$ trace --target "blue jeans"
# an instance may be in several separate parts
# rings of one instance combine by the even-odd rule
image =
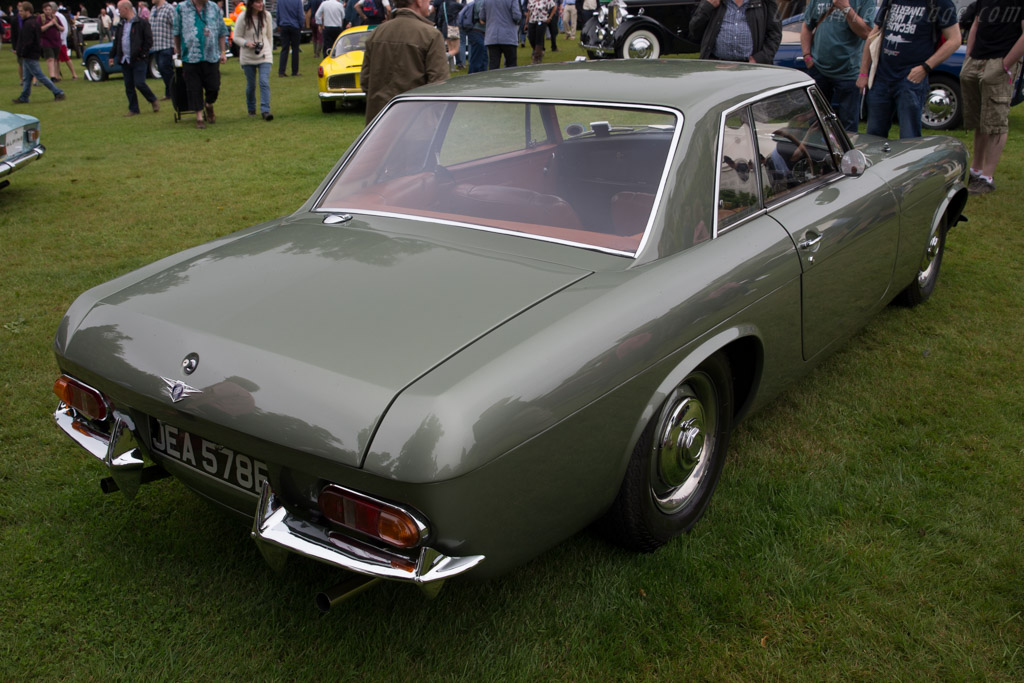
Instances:
[[[248,112],[255,112],[255,94],[257,74],[259,79],[260,101],[260,111],[262,115],[270,112],[270,90],[269,79],[271,68],[271,62],[262,62],[264,63],[241,65],[246,78],[246,89],[245,93]]]
[[[468,36],[465,30],[460,29],[460,40],[459,49],[456,58],[457,66],[460,68],[464,66],[467,54],[468,40]]]
[[[159,71],[165,87],[165,98],[171,98],[171,87],[174,67],[173,60],[173,48],[167,48],[165,49],[156,51],[152,53],[155,58],[157,68]]]
[[[289,54],[291,51],[291,75],[296,75],[299,71],[299,50],[301,38],[301,31],[299,27],[283,26],[279,26],[280,39],[281,43],[280,59],[278,71],[281,75],[285,75],[285,69]]]
[[[27,102],[29,99],[33,78],[45,87],[49,89],[55,96],[64,95],[63,91],[53,84],[51,80],[43,73],[37,59],[22,58],[22,64],[23,72],[22,91],[19,97],[21,101]]]
[[[476,73],[488,70],[488,53],[486,45],[484,43],[484,36],[483,32],[475,30],[471,30],[468,37],[469,45],[469,63],[468,74]]]
[[[846,80],[836,80],[824,75],[813,66],[807,71],[814,79],[821,93],[830,104],[837,115],[844,129],[848,132],[857,133],[860,118],[861,100],[861,94],[856,85],[856,79]]]
[[[129,112],[140,113],[136,89],[143,95],[147,102],[154,103],[157,99],[145,81],[148,68],[148,60],[139,60],[126,64],[121,64],[124,80],[124,85],[129,105]]]
[[[924,105],[930,88],[927,79],[915,84],[905,78],[897,80],[885,80],[876,76],[874,84],[867,94],[868,107],[867,134],[887,137],[895,113],[899,125],[900,139],[922,136],[922,125],[921,118]]]

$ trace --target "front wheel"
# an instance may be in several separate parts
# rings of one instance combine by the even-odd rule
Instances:
[[[600,524],[611,541],[632,550],[649,553],[677,536],[690,530],[705,512],[721,474],[732,424],[733,394],[729,364],[722,353],[710,357],[691,373],[669,395],[658,414],[645,429],[635,447],[617,498]]]
[[[660,43],[658,37],[653,33],[645,29],[639,29],[630,33],[623,42],[620,48],[620,57],[624,59],[657,59],[660,55]]]
[[[335,111],[335,102],[331,100],[321,100],[320,102],[322,113],[330,113]]]
[[[95,56],[90,56],[86,63],[87,77],[93,81],[103,81],[107,80],[108,76],[101,63],[99,58]]]
[[[896,296],[896,303],[908,307],[912,307],[922,303],[930,297],[936,285],[943,257],[946,232],[946,220],[939,220],[930,233],[918,272],[913,281]]]

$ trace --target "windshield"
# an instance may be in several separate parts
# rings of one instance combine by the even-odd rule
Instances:
[[[372,31],[359,31],[352,33],[341,35],[334,45],[331,54],[332,57],[337,57],[349,52],[358,50],[365,51],[365,43]]]
[[[380,118],[322,196],[316,208],[322,210],[409,215],[631,255],[635,254],[651,221],[681,120],[679,113],[663,109],[535,102],[410,100],[397,102]]]

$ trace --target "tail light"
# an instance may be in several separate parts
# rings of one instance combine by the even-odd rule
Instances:
[[[29,144],[33,144],[37,142],[39,138],[39,128],[31,128],[26,130],[26,139]]]
[[[324,70],[322,66],[318,67],[318,77],[323,79],[324,75]]]
[[[63,375],[56,380],[53,391],[63,402],[91,420],[103,421],[108,415],[107,400],[100,392],[66,375]]]
[[[398,507],[332,484],[322,489],[317,500],[321,511],[329,520],[344,527],[366,534],[398,548],[412,548],[420,544],[424,537],[427,529],[426,525],[410,513]]]

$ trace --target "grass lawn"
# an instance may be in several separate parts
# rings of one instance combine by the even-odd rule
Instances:
[[[64,311],[81,291],[161,257],[293,210],[303,202],[362,128],[361,111],[323,115],[316,96],[315,61],[306,45],[299,79],[271,77],[273,123],[246,117],[243,74],[234,60],[225,67],[217,123],[200,132],[189,121],[173,123],[171,108],[127,119],[122,82],[65,81],[68,100],[58,103],[41,87],[21,110],[41,118],[46,157],[14,175],[0,200],[0,680],[449,680],[754,680],[1024,680],[1024,360],[1021,204],[1024,106],[1014,110],[996,193],[968,202],[969,221],[950,232],[941,280],[931,301],[915,310],[889,308],[804,381],[738,427],[720,487],[707,516],[691,534],[650,555],[629,555],[584,532],[498,581],[450,583],[434,602],[407,585],[382,584],[320,618],[311,597],[336,580],[335,570],[294,559],[283,577],[271,572],[248,537],[248,525],[207,504],[170,479],[144,488],[132,502],[99,492],[100,467],[54,427],[52,338]],[[5,48],[0,57],[0,103],[18,95],[15,59]],[[572,57],[579,49],[560,40],[561,51],[545,57]]]

